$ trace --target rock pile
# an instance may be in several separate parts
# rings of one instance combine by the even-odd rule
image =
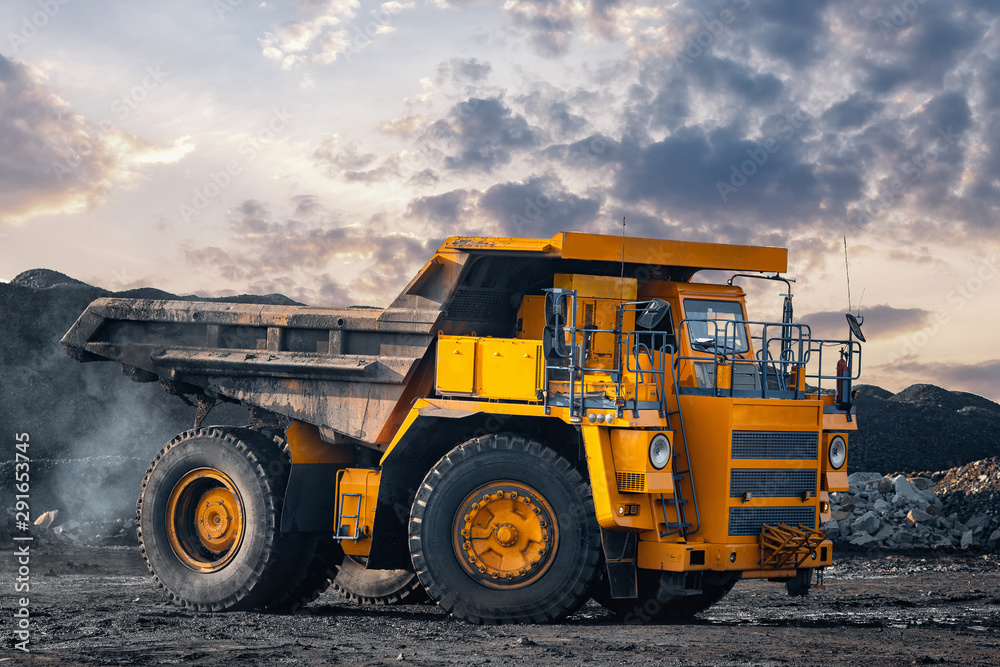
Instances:
[[[859,546],[875,546],[890,549],[939,548],[980,548],[991,551],[1000,551],[1000,506],[984,504],[976,514],[971,515],[957,494],[939,497],[931,476],[884,476],[879,473],[860,472],[849,475],[849,493],[830,493],[832,518],[824,524],[825,531],[834,541]],[[944,481],[954,475],[955,470],[933,475]]]

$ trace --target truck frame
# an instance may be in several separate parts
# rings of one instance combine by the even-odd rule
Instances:
[[[785,583],[790,595],[805,595],[832,562],[832,545],[820,527],[830,517],[829,492],[848,490],[846,459],[850,433],[857,430],[851,385],[859,376],[863,336],[854,317],[845,340],[814,340],[808,326],[793,322],[785,249],[563,232],[550,239],[450,237],[387,308],[327,308],[101,298],[91,304],[61,341],[77,361],[117,361],[133,381],[154,382],[198,408],[195,424],[160,450],[143,480],[136,514],[141,547],[152,574],[175,602],[202,610],[287,609],[306,604],[329,584],[364,602],[398,602],[426,595],[455,617],[474,623],[530,623],[562,620],[592,597],[627,620],[690,617],[721,599],[739,579],[762,578]],[[753,320],[746,315],[744,290],[734,282],[748,277],[782,281],[787,287],[781,321]],[[220,401],[240,403],[250,411],[250,424],[237,427],[202,426],[207,413]],[[724,285],[691,281],[705,270],[736,272]]]

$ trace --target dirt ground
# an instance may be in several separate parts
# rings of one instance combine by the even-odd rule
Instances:
[[[174,607],[154,585],[135,547],[103,547],[33,554],[30,573],[31,654],[13,650],[11,593],[16,559],[12,551],[1,551],[3,640],[0,666],[94,664],[126,665],[193,664],[498,665],[549,664],[874,665],[945,664],[1000,665],[1000,556],[976,554],[841,554],[837,564],[827,572],[825,590],[814,590],[809,598],[788,598],[782,585],[758,581],[741,581],[728,597],[693,621],[666,625],[622,625],[593,601],[561,625],[474,627],[450,619],[435,606],[365,607],[345,602],[331,592],[322,596],[304,613],[289,615],[258,613],[201,614]]]

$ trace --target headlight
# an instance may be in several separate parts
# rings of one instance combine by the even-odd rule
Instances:
[[[649,459],[652,466],[657,470],[661,470],[668,464],[671,454],[671,445],[669,439],[662,433],[653,437],[650,443],[649,450]]]
[[[837,435],[830,441],[828,454],[830,465],[835,469],[840,469],[845,463],[847,455],[847,444],[843,437]]]

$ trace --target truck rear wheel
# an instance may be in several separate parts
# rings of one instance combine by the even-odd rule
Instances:
[[[415,573],[409,570],[367,570],[365,557],[345,555],[343,560],[339,565],[332,581],[332,588],[346,599],[363,604],[391,605],[396,604],[414,604],[426,601],[427,596]]]
[[[599,574],[601,554],[600,538],[589,484],[567,459],[539,441],[511,434],[499,434],[471,440],[450,451],[429,471],[416,495],[410,516],[410,550],[415,570],[429,597],[458,619],[480,624],[553,622],[568,616],[585,603]]]
[[[314,536],[280,533],[281,507],[289,469],[288,460],[275,443],[253,430],[213,428],[198,428],[178,435],[160,451],[146,472],[137,506],[137,518],[140,547],[149,568],[159,585],[167,591],[175,603],[203,611],[241,610],[290,604],[308,572],[302,558],[316,548]]]
[[[625,623],[632,624],[688,619],[718,602],[732,589],[740,577],[740,573],[705,573],[700,594],[676,597],[669,600],[659,600],[658,595],[660,588],[660,572],[648,570],[638,570],[638,583],[639,598],[611,599],[606,580],[602,580],[595,589],[594,598],[599,604],[612,611]]]

